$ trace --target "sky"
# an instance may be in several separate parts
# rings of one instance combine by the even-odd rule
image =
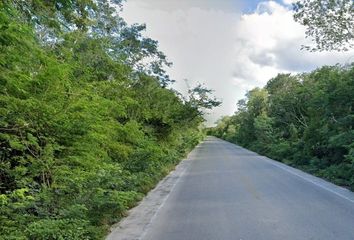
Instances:
[[[301,45],[311,44],[310,39],[305,38],[305,28],[293,20],[291,8],[291,0],[266,1],[252,0],[127,0],[123,5],[122,17],[130,24],[137,23],[145,23],[147,27],[144,35],[159,41],[159,47],[173,64],[167,71],[172,79],[176,80],[172,87],[184,94],[188,88],[200,83],[214,90],[214,95],[224,103],[220,106],[208,112],[205,117],[209,126],[222,116],[231,115],[237,110],[237,103],[251,88],[264,86],[268,80],[280,73],[297,73],[310,71],[324,65],[344,64],[354,61],[354,50],[347,52],[309,52],[301,49]]]

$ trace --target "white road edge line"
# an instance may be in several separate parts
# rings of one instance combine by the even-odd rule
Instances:
[[[138,240],[142,240],[146,235],[152,224],[157,216],[159,212],[165,204],[167,201],[170,195],[173,191],[176,186],[180,181],[181,179],[184,175],[190,165],[187,165],[176,181],[172,187],[170,191],[165,197],[160,206],[159,206],[154,214],[150,220],[146,225],[143,231],[138,239]],[[191,160],[187,158],[187,159],[183,161],[191,161]]]
[[[327,187],[320,183],[311,180],[307,177],[302,176],[293,170],[302,172],[301,170],[294,168],[294,170],[290,169],[293,168],[280,162],[272,159],[265,156],[260,155],[254,152],[227,141],[220,139],[223,141],[230,144],[235,148],[241,148],[249,152],[254,153],[261,157],[265,160],[270,164],[290,173],[300,178],[317,186],[338,196],[354,204],[354,200],[338,192]],[[306,174],[313,178],[317,178],[320,180],[318,181],[323,181],[328,184],[330,184],[337,188],[339,188],[344,191],[350,191],[346,189],[329,182],[321,178],[319,178],[310,174],[303,172],[303,174]]]
[[[266,158],[267,162],[273,165],[296,176],[319,187],[328,191],[336,195],[353,203],[354,203],[354,200],[351,199],[331,189],[326,187],[319,183],[317,183],[311,180],[296,173],[291,170],[272,162],[273,160],[270,159],[264,156],[261,156],[265,158]]]

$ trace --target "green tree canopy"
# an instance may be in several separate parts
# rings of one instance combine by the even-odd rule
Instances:
[[[303,46],[303,48],[312,51],[328,51],[332,50],[341,51],[346,51],[354,47],[354,1],[350,0],[302,0],[294,3],[294,19],[306,27],[306,35],[312,39],[316,46]]]
[[[303,169],[309,172],[328,179],[338,184],[354,189],[354,164],[353,159],[354,121],[354,65],[342,66],[322,67],[312,72],[295,75],[285,74],[280,74],[274,78],[269,80],[264,89],[256,88],[248,92],[245,99],[239,101],[237,112],[232,116],[224,117],[218,121],[216,127],[209,130],[211,134],[239,144],[272,158]]]
[[[70,240],[85,239],[103,239],[111,224],[117,221],[132,207],[197,144],[203,135],[199,128],[203,120],[202,108],[216,106],[210,91],[202,87],[192,92],[193,98],[184,98],[174,90],[169,89],[170,80],[164,69],[169,65],[165,55],[158,49],[158,42],[142,35],[145,25],[127,25],[119,15],[119,1],[96,0],[0,1],[0,239],[66,239]]]

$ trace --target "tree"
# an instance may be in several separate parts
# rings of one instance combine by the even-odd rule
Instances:
[[[46,1],[32,0],[2,0],[0,6],[0,239],[102,239],[110,225],[120,219],[128,208],[132,207],[146,193],[192,148],[203,138],[199,127],[203,120],[202,109],[217,105],[210,96],[210,90],[199,87],[192,91],[193,99],[183,99],[177,92],[166,87],[168,82],[162,67],[167,63],[166,58],[158,49],[157,41],[141,36],[144,25],[128,26],[110,3],[120,4],[120,0],[50,0]],[[144,65],[146,59],[152,59],[151,63]]]
[[[207,88],[201,84],[198,84],[198,85],[188,90],[189,96],[189,101],[188,99],[189,104],[194,107],[201,110],[206,109],[211,109],[220,105],[222,102],[211,95],[213,91],[213,90]]]
[[[354,132],[353,128],[354,118],[354,65],[344,66],[323,67],[312,72],[295,75],[281,74],[270,80],[263,89],[256,88],[248,92],[245,99],[239,101],[237,113],[230,117],[224,117],[218,122],[216,127],[209,132],[230,141],[234,142],[277,160],[282,161],[332,181],[338,184],[349,187],[354,191],[354,143]],[[230,126],[234,126],[233,131],[229,131]]]
[[[307,27],[306,28],[306,35],[311,38],[315,44],[315,46],[303,46],[303,48],[312,51],[329,51],[333,50],[338,51],[346,51],[354,47],[354,0],[302,0],[297,2],[293,5],[295,13],[294,14],[294,20]]]

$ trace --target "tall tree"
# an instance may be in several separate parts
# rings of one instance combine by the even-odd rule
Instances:
[[[222,118],[211,132],[215,135],[234,142],[258,152],[300,168],[344,186],[354,189],[354,151],[353,147],[354,135],[354,114],[354,65],[340,67],[342,66],[323,67],[312,72],[295,75],[281,74],[270,80],[263,89],[257,88],[249,92],[243,100],[239,102],[238,111],[232,116]],[[229,129],[233,129],[233,136],[229,135]]]
[[[179,161],[202,137],[199,127],[203,120],[202,108],[215,106],[209,90],[199,88],[193,91],[193,99],[184,99],[177,92],[166,87],[168,83],[163,67],[167,62],[166,57],[159,51],[157,41],[142,36],[145,25],[128,26],[119,16],[119,11],[110,4],[121,1],[107,0],[50,0],[46,1],[2,0],[0,6],[0,239],[65,239],[69,240],[86,239],[102,239],[111,224],[117,221]],[[145,59],[154,59],[147,65]]]
[[[306,27],[306,35],[314,41],[315,46],[303,46],[303,48],[312,51],[328,51],[332,50],[339,51],[346,51],[354,47],[354,0],[302,0],[294,3],[294,19]]]

